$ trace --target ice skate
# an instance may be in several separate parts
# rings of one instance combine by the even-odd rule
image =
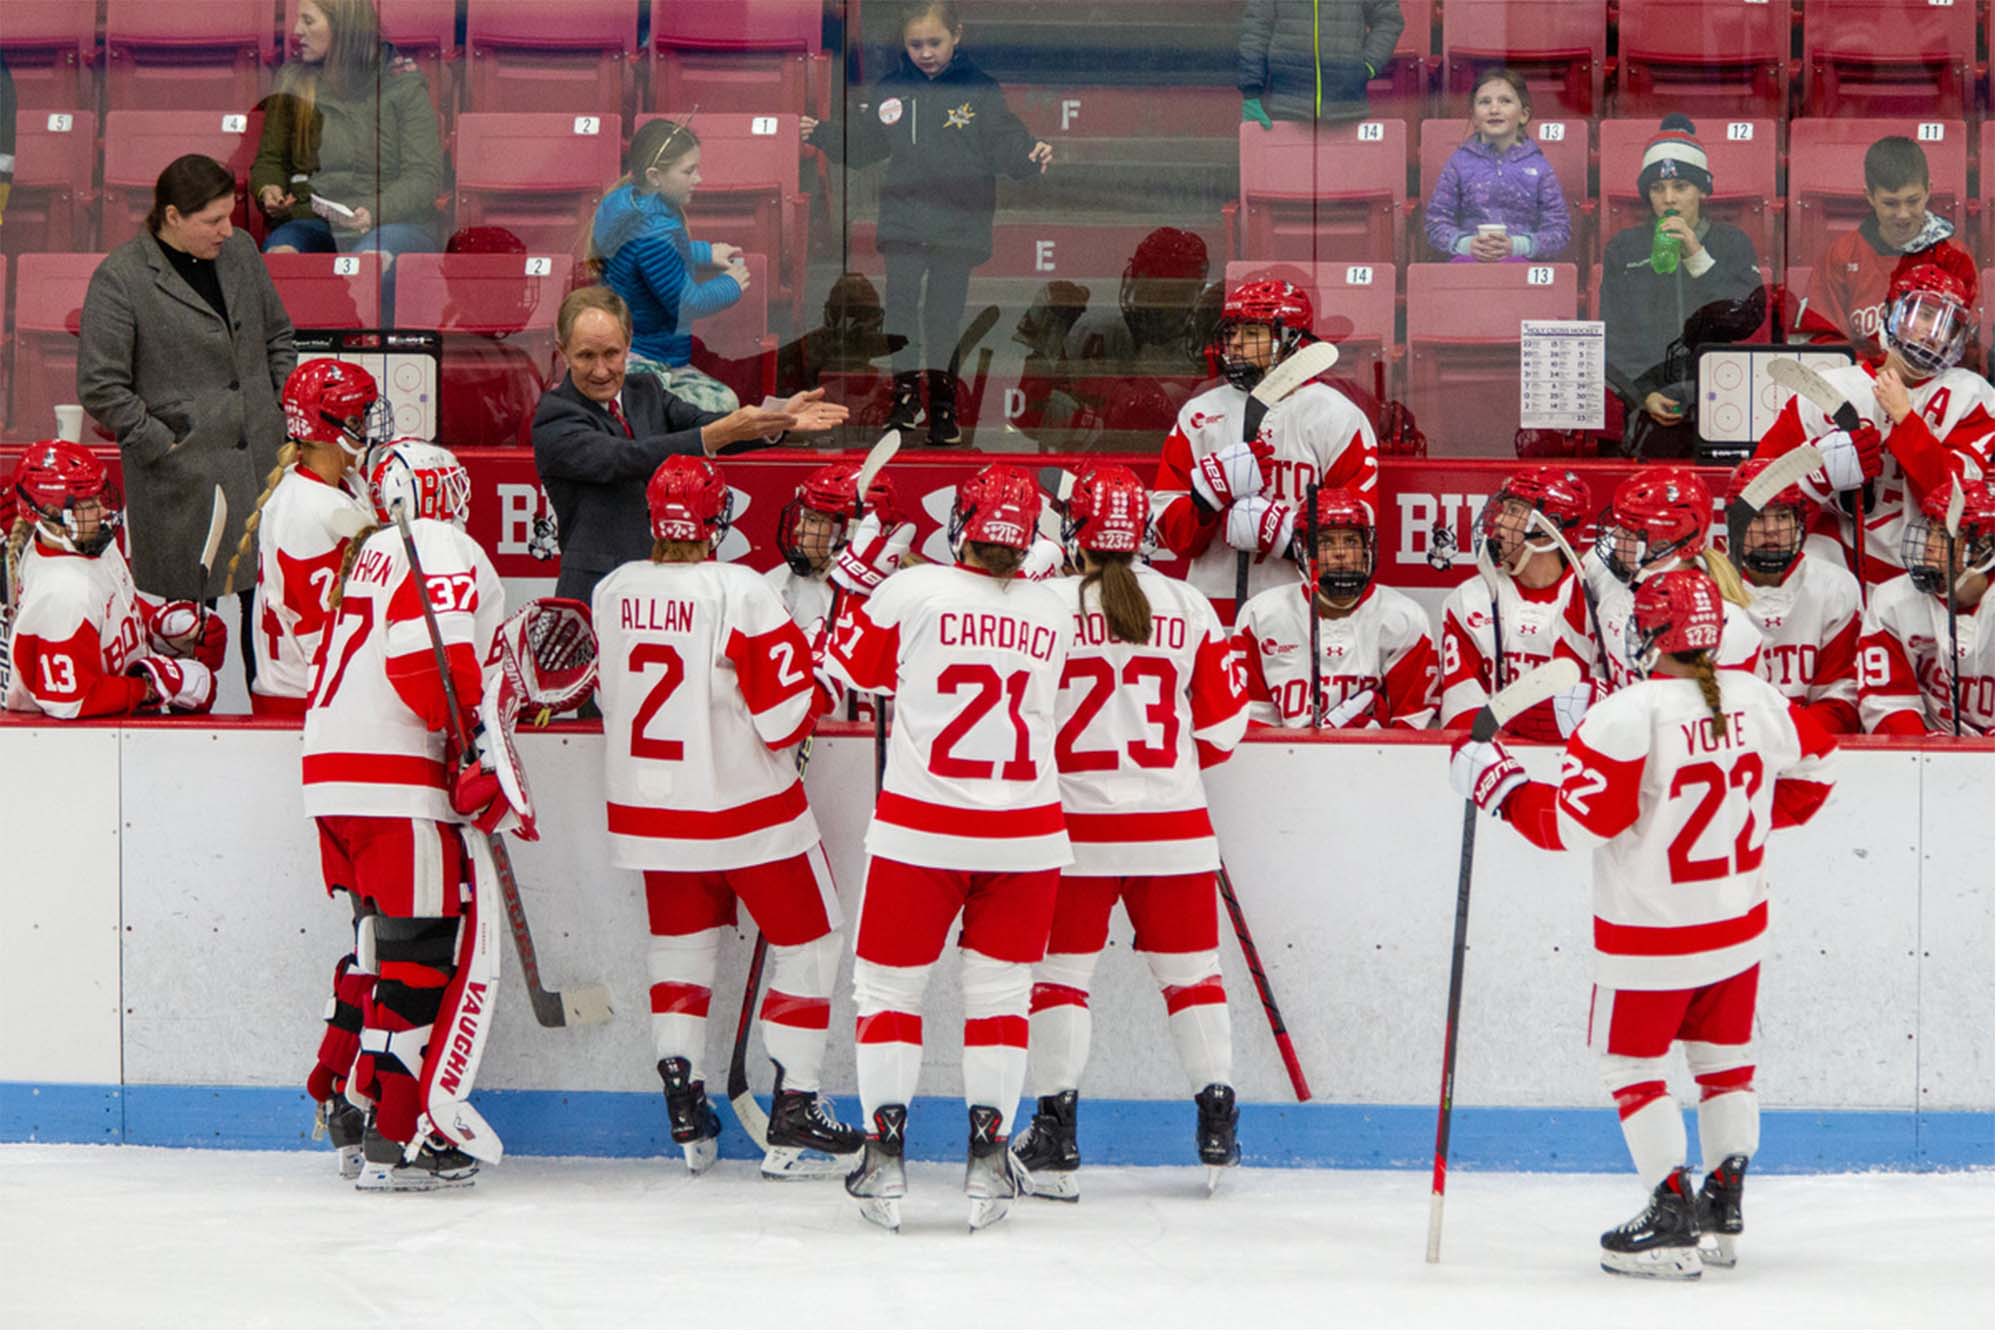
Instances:
[[[1030,1194],[1043,1198],[1075,1202],[1079,1197],[1077,1174],[1081,1160],[1076,1141],[1078,1091],[1065,1090],[1053,1095],[1041,1096],[1030,1126],[1015,1137],[1012,1148],[1017,1159],[1030,1176]]]
[[[850,1168],[866,1139],[860,1130],[833,1119],[831,1103],[815,1092],[785,1090],[783,1066],[774,1062],[776,1069],[771,1113],[767,1129],[768,1147],[762,1167],[763,1176],[775,1180],[821,1179]]]
[[[313,1139],[328,1138],[335,1153],[338,1173],[343,1180],[355,1180],[362,1174],[364,1163],[363,1143],[367,1119],[362,1110],[349,1102],[340,1093],[318,1105]]]
[[[1197,1143],[1199,1159],[1208,1169],[1207,1186],[1211,1194],[1217,1189],[1224,1169],[1236,1165],[1241,1159],[1236,1133],[1238,1115],[1233,1087],[1215,1082],[1194,1096],[1197,1107]]]
[[[1676,1168],[1655,1188],[1647,1208],[1621,1226],[1601,1235],[1601,1266],[1608,1273],[1654,1279],[1699,1280],[1703,1271],[1698,1246],[1700,1234],[1698,1208],[1687,1168]]]
[[[1705,1179],[1696,1202],[1700,1230],[1699,1253],[1704,1265],[1731,1269],[1737,1264],[1736,1241],[1743,1231],[1741,1204],[1744,1178],[1748,1161],[1747,1156],[1735,1155],[1728,1157]]]
[[[358,1191],[419,1192],[472,1186],[479,1166],[476,1160],[440,1137],[430,1136],[408,1153],[405,1146],[381,1134],[369,1118],[363,1133],[363,1162],[355,1184]]]
[[[930,397],[928,419],[929,427],[928,444],[934,448],[952,447],[963,443],[963,436],[956,419],[956,402],[957,378],[949,372],[932,371],[929,378]]]
[[[923,375],[921,371],[897,372],[893,378],[893,394],[890,410],[883,424],[885,430],[910,431],[924,420],[922,400]]]
[[[716,1138],[721,1131],[720,1120],[707,1100],[704,1081],[692,1079],[690,1063],[684,1058],[661,1059],[657,1067],[663,1082],[672,1138],[682,1149],[690,1174],[699,1176],[712,1166],[716,1157]]]
[[[907,1193],[903,1151],[908,1112],[903,1104],[890,1104],[879,1108],[874,1115],[875,1131],[865,1138],[862,1161],[844,1178],[847,1193],[858,1200],[862,1216],[869,1221],[892,1232],[900,1232],[900,1201]]]
[[[982,1105],[969,1108],[970,1127],[964,1189],[972,1204],[969,1216],[969,1231],[977,1232],[1005,1218],[1010,1203],[1024,1186],[1032,1192],[1032,1182],[1022,1164],[1013,1154],[1002,1133],[1002,1117],[997,1109]]]

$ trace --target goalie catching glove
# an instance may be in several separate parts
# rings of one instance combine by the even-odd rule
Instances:
[[[914,540],[916,528],[913,523],[902,521],[885,530],[880,513],[871,511],[855,525],[851,539],[835,559],[831,576],[832,582],[851,593],[866,597],[900,567]]]
[[[1451,753],[1449,775],[1453,789],[1488,815],[1502,816],[1507,796],[1528,780],[1524,768],[1497,742],[1467,740],[1455,747]]]
[[[195,661],[212,672],[219,669],[225,656],[227,639],[226,622],[191,600],[175,600],[153,607],[147,619],[148,637],[155,652]]]
[[[216,686],[213,672],[200,661],[159,655],[148,655],[135,660],[127,667],[125,675],[143,679],[148,687],[148,696],[141,708],[161,712],[198,713],[207,711],[213,704]]]
[[[1211,512],[1227,511],[1239,500],[1261,496],[1266,481],[1264,466],[1273,454],[1273,446],[1261,440],[1250,443],[1234,443],[1196,460],[1191,479],[1191,493],[1198,505]]]

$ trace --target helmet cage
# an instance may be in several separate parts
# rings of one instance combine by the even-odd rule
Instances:
[[[1958,364],[1963,355],[1973,323],[1969,310],[1951,294],[1931,288],[1907,288],[1890,302],[1884,314],[1881,330],[1883,341],[1914,369],[1928,377],[1936,375]]]
[[[394,442],[373,452],[368,481],[379,521],[393,524],[399,502],[410,519],[426,518],[449,523],[464,531],[469,517],[471,490],[469,471],[446,449],[424,442]]]
[[[819,566],[803,542],[803,520],[807,512],[824,516],[833,522],[834,528],[828,541],[827,559],[837,552],[848,536],[850,517],[849,513],[830,511],[809,503],[802,489],[780,510],[777,543],[789,569],[796,575],[804,576],[812,574]]]
[[[1803,553],[1808,533],[1809,518],[1804,504],[1782,495],[1768,502],[1739,532],[1732,526],[1730,534],[1730,559],[1741,569],[1764,575],[1785,575],[1792,569]],[[1778,547],[1749,545],[1749,529],[1759,518],[1789,513],[1793,520],[1790,544]]]
[[[1328,534],[1341,531],[1354,531],[1361,534],[1364,560],[1360,570],[1329,569],[1323,556],[1319,556],[1318,590],[1331,599],[1350,600],[1360,597],[1372,584],[1376,561],[1375,528],[1370,526],[1342,522],[1318,529],[1317,537],[1323,543]]]

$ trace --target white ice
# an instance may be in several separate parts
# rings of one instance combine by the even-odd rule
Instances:
[[[1994,1318],[1994,1173],[1751,1178],[1742,1265],[1687,1285],[1614,1278],[1598,1271],[1596,1234],[1635,1210],[1640,1193],[1633,1177],[1459,1174],[1450,1181],[1443,1264],[1426,1266],[1427,1174],[1235,1169],[1211,1200],[1197,1168],[1086,1169],[1080,1205],[1024,1200],[992,1231],[967,1235],[956,1166],[915,1164],[900,1237],[862,1223],[837,1182],[763,1183],[751,1163],[730,1161],[691,1181],[677,1160],[515,1159],[485,1173],[471,1190],[386,1198],[361,1195],[333,1176],[331,1154],[0,1145],[0,1325],[612,1326],[829,1328],[868,1325],[1231,1327],[1245,1326],[1810,1327],[1992,1326]]]

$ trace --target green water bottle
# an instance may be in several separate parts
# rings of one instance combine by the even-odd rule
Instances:
[[[1650,261],[1653,271],[1661,275],[1673,274],[1678,270],[1681,258],[1681,245],[1677,238],[1665,231],[1664,225],[1669,215],[1665,215],[1657,219],[1651,249]]]

